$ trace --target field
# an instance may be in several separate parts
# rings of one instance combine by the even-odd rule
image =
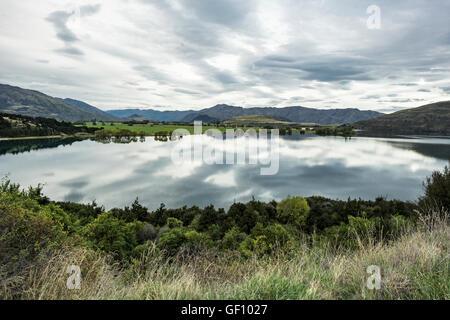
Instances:
[[[103,128],[106,130],[129,130],[133,132],[140,133],[145,133],[145,135],[152,136],[160,132],[171,132],[177,129],[187,129],[192,135],[194,132],[194,126],[184,125],[173,125],[147,124],[136,124],[130,125],[122,123],[115,123],[105,122],[104,126],[100,121],[95,124],[91,122],[86,122],[85,125],[91,128]],[[202,126],[203,133],[209,129],[218,129],[223,132],[225,132],[225,127]]]
[[[90,128],[96,128],[100,129],[103,128],[108,131],[123,130],[128,130],[139,134],[143,133],[147,136],[153,136],[158,133],[165,132],[170,133],[177,129],[187,129],[192,135],[194,132],[194,126],[182,124],[178,125],[169,124],[135,124],[131,125],[123,123],[99,122],[95,124],[91,122],[85,122],[84,125]],[[270,127],[277,128],[277,124],[282,126],[279,128],[291,128],[291,132],[298,132],[302,131],[302,128],[306,128],[305,133],[314,133],[314,130],[309,130],[309,127],[313,126],[317,126],[317,124],[305,124],[289,123],[280,121],[276,123],[249,123],[251,122],[228,123],[228,127],[222,126],[203,126],[202,129],[203,133],[210,129],[217,129],[224,133],[228,129],[240,129],[247,130],[251,128],[258,130],[267,125]],[[319,127],[329,128],[333,128],[337,125],[322,125]],[[290,124],[293,126],[286,126],[286,124]],[[247,122],[250,119],[246,119]]]

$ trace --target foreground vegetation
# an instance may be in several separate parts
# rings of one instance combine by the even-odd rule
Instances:
[[[416,204],[378,199],[371,201],[356,200],[340,201],[317,197],[304,198],[289,197],[279,202],[265,203],[253,200],[246,204],[234,203],[227,212],[210,206],[203,209],[197,207],[169,209],[163,206],[152,212],[135,201],[131,207],[106,211],[94,203],[87,205],[65,202],[53,202],[44,196],[40,187],[23,190],[5,179],[0,188],[0,298],[7,299],[450,299],[449,243],[450,237],[448,210],[450,202],[450,170],[446,168],[441,172],[436,172],[425,181],[425,194]],[[370,265],[379,265],[382,273],[382,289],[373,291],[366,288],[366,268]],[[68,290],[66,268],[70,265],[81,266],[83,280],[81,290]]]

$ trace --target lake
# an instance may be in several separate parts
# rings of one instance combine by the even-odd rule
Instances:
[[[447,164],[450,157],[450,138],[403,137],[389,138],[354,137],[350,139],[339,137],[323,137],[295,134],[279,138],[279,169],[275,175],[260,175],[262,164],[208,164],[203,162],[173,163],[171,156],[175,144],[188,142],[173,141],[163,142],[148,136],[144,141],[125,143],[102,143],[89,140],[63,139],[48,139],[13,141],[0,141],[0,177],[9,174],[11,180],[25,186],[45,183],[44,193],[52,199],[87,203],[95,200],[107,208],[128,206],[137,196],[141,203],[153,210],[163,203],[172,208],[187,205],[197,205],[201,207],[212,204],[218,207],[228,208],[233,202],[245,202],[254,198],[261,201],[279,200],[289,195],[311,196],[318,195],[336,199],[358,198],[373,199],[379,196],[395,199],[414,201],[423,193],[422,182],[433,170],[440,170]],[[203,135],[189,137],[189,141],[203,145],[219,145],[219,139]],[[236,149],[245,147],[243,142],[236,138]]]

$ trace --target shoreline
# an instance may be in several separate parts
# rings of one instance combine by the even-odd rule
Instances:
[[[63,139],[68,138],[89,138],[94,136],[92,135],[54,135],[50,136],[41,136],[21,137],[0,137],[0,141],[6,141],[25,140],[29,140],[48,139],[52,139],[59,138]]]

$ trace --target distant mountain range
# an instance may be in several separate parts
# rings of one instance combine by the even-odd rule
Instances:
[[[0,84],[0,112],[5,113],[17,114],[34,117],[39,117],[52,118],[65,121],[86,121],[95,119],[99,120],[110,121],[116,118],[96,108],[77,100],[56,98],[49,96],[37,91],[24,89],[8,85]]]
[[[363,130],[369,133],[392,134],[419,135],[450,135],[450,101],[444,101],[426,105],[416,108],[408,109],[389,114],[373,119],[358,122],[352,125],[356,128]]]
[[[133,109],[103,111],[82,101],[67,98],[63,99],[52,97],[37,91],[24,89],[0,83],[0,113],[17,114],[34,117],[52,118],[65,121],[88,121],[92,120],[105,121],[140,121],[149,120],[175,122],[191,122],[197,120],[201,120],[205,122],[224,121],[232,118],[250,116],[260,116],[282,121],[301,123],[336,124],[346,124],[351,123],[354,127],[371,133],[396,134],[450,135],[450,101],[439,102],[412,109],[408,109],[387,115],[374,111],[363,111],[356,109],[333,109],[323,110],[297,106],[280,108],[268,107],[246,108],[220,104],[213,107],[200,110],[172,111],[165,111]]]
[[[363,111],[356,109],[334,109],[322,110],[297,106],[280,108],[268,107],[246,108],[221,104],[213,107],[196,111],[192,110],[186,111],[164,111],[132,109],[124,110],[111,110],[106,112],[116,117],[127,117],[133,114],[146,116],[158,121],[174,121],[191,122],[202,118],[212,121],[221,121],[236,117],[253,115],[260,115],[284,121],[303,123],[336,124],[351,123],[381,116],[384,114],[374,111]]]
[[[183,120],[187,115],[192,114],[198,112],[193,110],[181,111],[160,111],[149,109],[125,109],[121,110],[111,110],[105,111],[109,114],[118,118],[126,118],[135,115],[143,116],[159,121],[178,122]]]

